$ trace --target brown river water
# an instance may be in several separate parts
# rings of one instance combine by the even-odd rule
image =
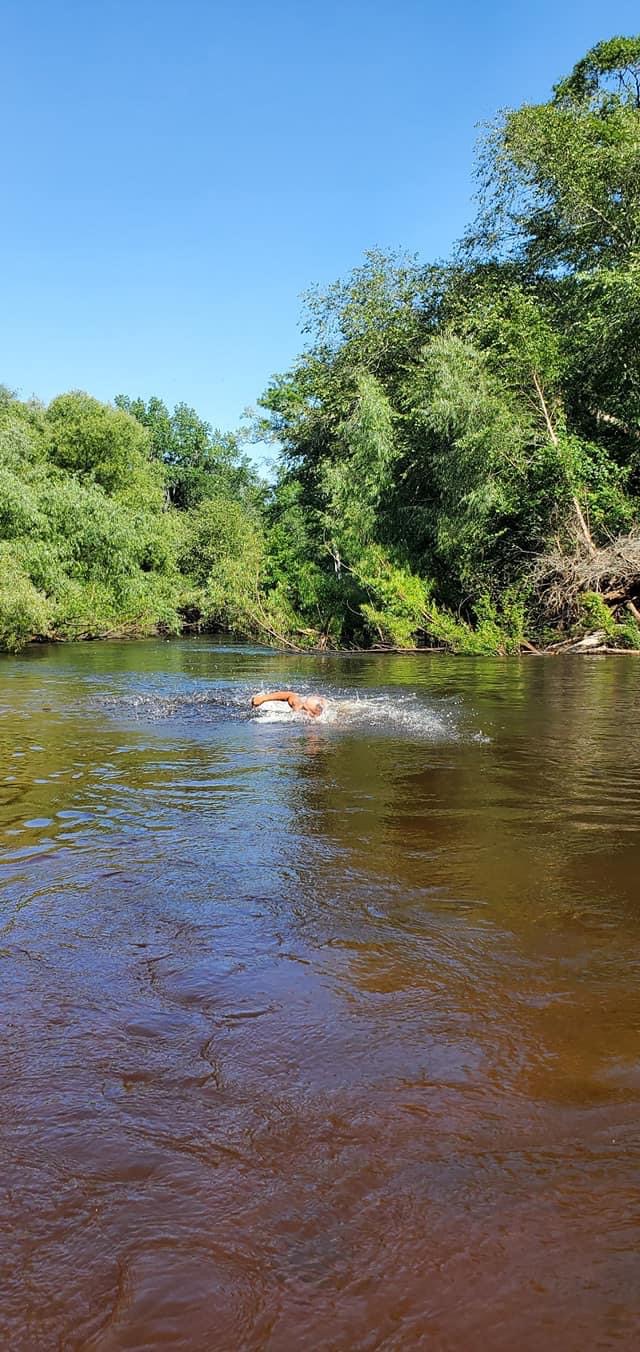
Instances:
[[[178,1348],[201,1352],[410,1349],[450,1352],[573,1352],[640,1345],[640,658],[595,656],[492,661],[417,655],[289,656],[197,639],[42,647],[0,662],[0,1346],[14,1352]],[[323,692],[337,702],[320,722],[247,710],[250,693],[271,685]]]

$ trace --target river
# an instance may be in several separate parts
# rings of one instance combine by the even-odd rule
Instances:
[[[430,1349],[434,1352],[575,1352],[640,1344],[640,658],[595,656],[492,660],[376,654],[297,656],[195,639],[37,647],[0,661],[0,1080],[0,1344],[13,1352],[178,1348],[200,1352]],[[248,711],[251,692],[285,685],[330,696],[338,705],[319,721]]]

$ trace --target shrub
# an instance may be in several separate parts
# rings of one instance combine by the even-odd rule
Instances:
[[[50,631],[51,608],[47,598],[34,586],[27,573],[8,545],[0,545],[0,647],[13,652],[18,650],[33,637],[46,637]]]

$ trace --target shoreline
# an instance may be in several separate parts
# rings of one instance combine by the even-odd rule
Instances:
[[[419,656],[444,655],[464,658],[504,660],[528,657],[556,657],[562,655],[595,656],[609,655],[640,656],[640,648],[618,647],[597,641],[600,635],[590,634],[581,637],[562,640],[548,646],[539,648],[528,642],[523,643],[518,651],[511,653],[470,653],[441,646],[403,647],[376,645],[366,648],[295,647],[267,644],[256,638],[241,637],[231,631],[217,630],[194,632],[193,628],[176,634],[130,626],[112,629],[102,634],[86,633],[71,637],[48,636],[31,638],[18,650],[0,650],[0,657],[18,657],[30,649],[78,643],[137,642],[162,640],[168,642],[196,639],[218,638],[240,647],[259,644],[265,651],[280,655],[324,657],[380,655],[399,656]]]

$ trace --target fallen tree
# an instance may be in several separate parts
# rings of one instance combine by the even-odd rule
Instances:
[[[547,552],[538,559],[532,571],[532,581],[543,622],[567,632],[581,625],[586,629],[603,630],[606,637],[628,637],[633,647],[634,631],[640,623],[640,530],[636,528],[628,534],[618,537],[605,546],[592,549],[577,547],[571,554],[558,549]]]

